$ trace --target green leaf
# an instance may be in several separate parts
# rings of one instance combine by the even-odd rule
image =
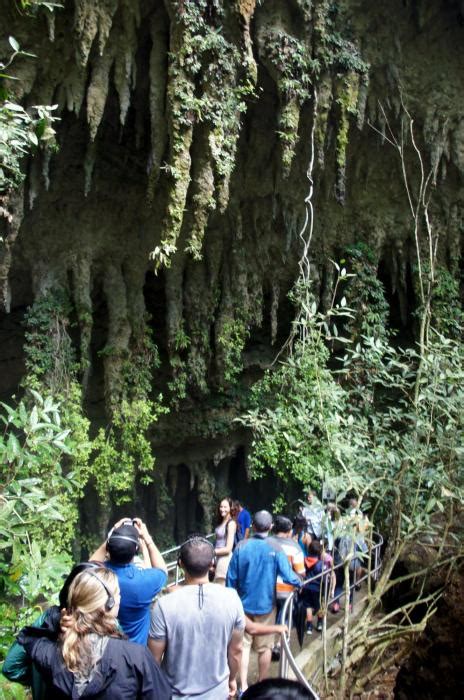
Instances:
[[[20,51],[20,47],[18,42],[17,41],[13,36],[9,36],[8,39],[10,45],[16,53]]]

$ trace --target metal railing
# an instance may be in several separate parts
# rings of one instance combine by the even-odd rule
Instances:
[[[289,632],[281,634],[281,650],[279,674],[283,678],[288,678],[290,668],[296,679],[307,688],[315,700],[319,700],[319,696],[310,684],[298,666],[290,646],[290,641],[293,624],[293,610],[295,597],[299,591],[294,591],[286,600],[282,611],[281,622],[287,626]],[[357,579],[357,567],[351,572],[349,588],[349,601],[344,602],[353,606],[356,592],[363,581],[378,580],[381,567],[381,551],[383,544],[383,538],[380,533],[374,532],[369,540],[367,552],[363,555],[359,552],[353,552],[351,559],[361,559],[362,556],[367,557],[367,572]],[[345,586],[336,595],[333,580],[338,570],[343,570],[345,562],[341,561],[338,565],[333,565],[312,578],[304,582],[302,587],[320,580],[321,584],[321,606],[325,617],[330,606],[338,602],[341,597],[345,595]],[[323,639],[326,634],[327,625],[323,624],[322,633]]]
[[[281,653],[279,669],[279,677],[288,678],[290,668],[296,679],[309,690],[315,700],[319,700],[319,697],[299,668],[290,647],[290,639],[293,626],[293,613],[294,599],[298,591],[294,591],[287,599],[282,610],[282,624],[287,624],[288,632],[281,635]],[[349,586],[350,594],[349,604],[354,605],[354,600],[358,586],[364,581],[377,580],[381,569],[381,549],[383,545],[383,537],[378,533],[374,532],[368,544],[367,559],[367,572],[357,579],[357,568],[354,569]],[[332,566],[309,580],[304,582],[303,587],[320,579],[322,592],[321,601],[321,608],[326,611],[344,595],[344,586],[341,592],[331,595],[333,577],[339,569],[343,569],[344,561]],[[172,557],[167,563],[169,582],[166,587],[172,587],[185,580],[178,564],[178,557],[180,545],[161,552],[163,558]],[[354,552],[352,558],[361,558],[362,554]],[[322,635],[326,634],[327,624],[323,624]],[[214,532],[205,536],[211,540],[214,536]]]
[[[166,588],[170,588],[184,581],[184,577],[181,569],[178,564],[178,557],[181,546],[181,544],[164,551],[160,553],[166,561],[167,557],[176,557],[166,562],[168,573],[168,583]],[[207,539],[211,539],[215,536],[213,532],[203,537]]]

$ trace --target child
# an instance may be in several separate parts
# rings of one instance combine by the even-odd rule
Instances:
[[[307,581],[302,590],[303,599],[306,606],[306,616],[307,626],[306,631],[308,635],[312,634],[313,628],[313,616],[316,612],[318,617],[316,631],[322,631],[322,622],[323,616],[320,603],[321,597],[321,587],[324,577],[320,575],[324,572],[324,564],[321,558],[322,548],[319,541],[313,540],[309,546],[308,555],[305,559],[305,563],[307,571]]]

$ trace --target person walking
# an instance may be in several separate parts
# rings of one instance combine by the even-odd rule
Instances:
[[[227,586],[237,591],[243,604],[246,615],[253,621],[265,624],[275,624],[275,593],[277,577],[281,576],[283,582],[299,587],[301,582],[299,578],[292,570],[284,553],[276,550],[269,545],[267,538],[272,525],[272,516],[268,511],[262,510],[253,515],[253,536],[239,543],[234,551],[227,574]],[[253,638],[246,633],[244,639],[244,645],[240,670],[241,690],[244,691],[248,686],[247,680],[250,651],[252,646],[258,654],[259,681],[268,676],[275,635],[271,634]]]
[[[310,489],[307,494],[307,504],[301,510],[301,514],[305,517],[307,524],[307,531],[313,540],[320,540],[322,535],[322,522],[324,514],[324,509],[321,503],[317,497],[315,491]]]
[[[248,510],[244,508],[242,504],[239,500],[235,500],[233,503],[234,510],[236,514],[237,527],[237,531],[236,540],[238,542],[249,537],[250,533],[252,519],[250,514]]]
[[[150,609],[153,599],[167,583],[167,568],[164,560],[142,520],[138,518],[131,520],[124,518],[115,524],[114,528],[109,533],[107,539],[94,553],[90,559],[99,561],[114,572],[118,578],[121,594],[121,602],[118,619],[123,630],[131,641],[146,645],[150,621]],[[141,548],[146,568],[138,566],[134,563],[134,558]]]
[[[48,682],[47,700],[63,700],[76,698],[106,700],[169,700],[171,696],[170,687],[165,676],[146,647],[124,640],[116,619],[120,602],[120,593],[117,576],[110,570],[102,567],[97,569],[87,569],[76,576],[69,589],[65,623],[59,641],[42,636],[34,627],[25,627],[18,636],[18,642],[23,645],[39,672]]]
[[[208,572],[215,558],[214,548],[210,542],[202,537],[195,536],[187,540],[180,548],[179,563],[185,574],[185,584],[158,600],[152,612],[148,646],[154,657],[166,672],[171,688],[173,698],[194,698],[198,700],[225,700],[229,695],[234,697],[236,690],[236,676],[239,668],[245,619],[242,603],[236,591],[209,583]]]
[[[233,506],[231,498],[225,498],[220,501],[218,508],[218,524],[215,530],[215,544],[216,566],[214,582],[223,586],[225,585],[228,567],[231,559],[234,545],[237,528],[237,524],[232,516],[232,508]]]

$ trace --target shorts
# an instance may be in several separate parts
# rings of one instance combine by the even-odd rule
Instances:
[[[226,555],[222,555],[217,557],[217,561],[215,573],[215,580],[219,579],[220,580],[225,580],[227,576],[227,572],[231,558],[232,558],[232,553]]]
[[[250,647],[259,654],[274,647],[275,639],[275,633],[267,635],[258,635],[252,636],[245,631],[243,643],[244,647]],[[274,607],[271,612],[263,615],[256,615],[246,612],[246,616],[250,618],[252,621],[271,625],[275,624],[276,609]]]
[[[315,612],[319,611],[321,606],[320,591],[318,590],[312,590],[306,587],[304,587],[301,594],[304,604],[307,608],[311,608]]]

